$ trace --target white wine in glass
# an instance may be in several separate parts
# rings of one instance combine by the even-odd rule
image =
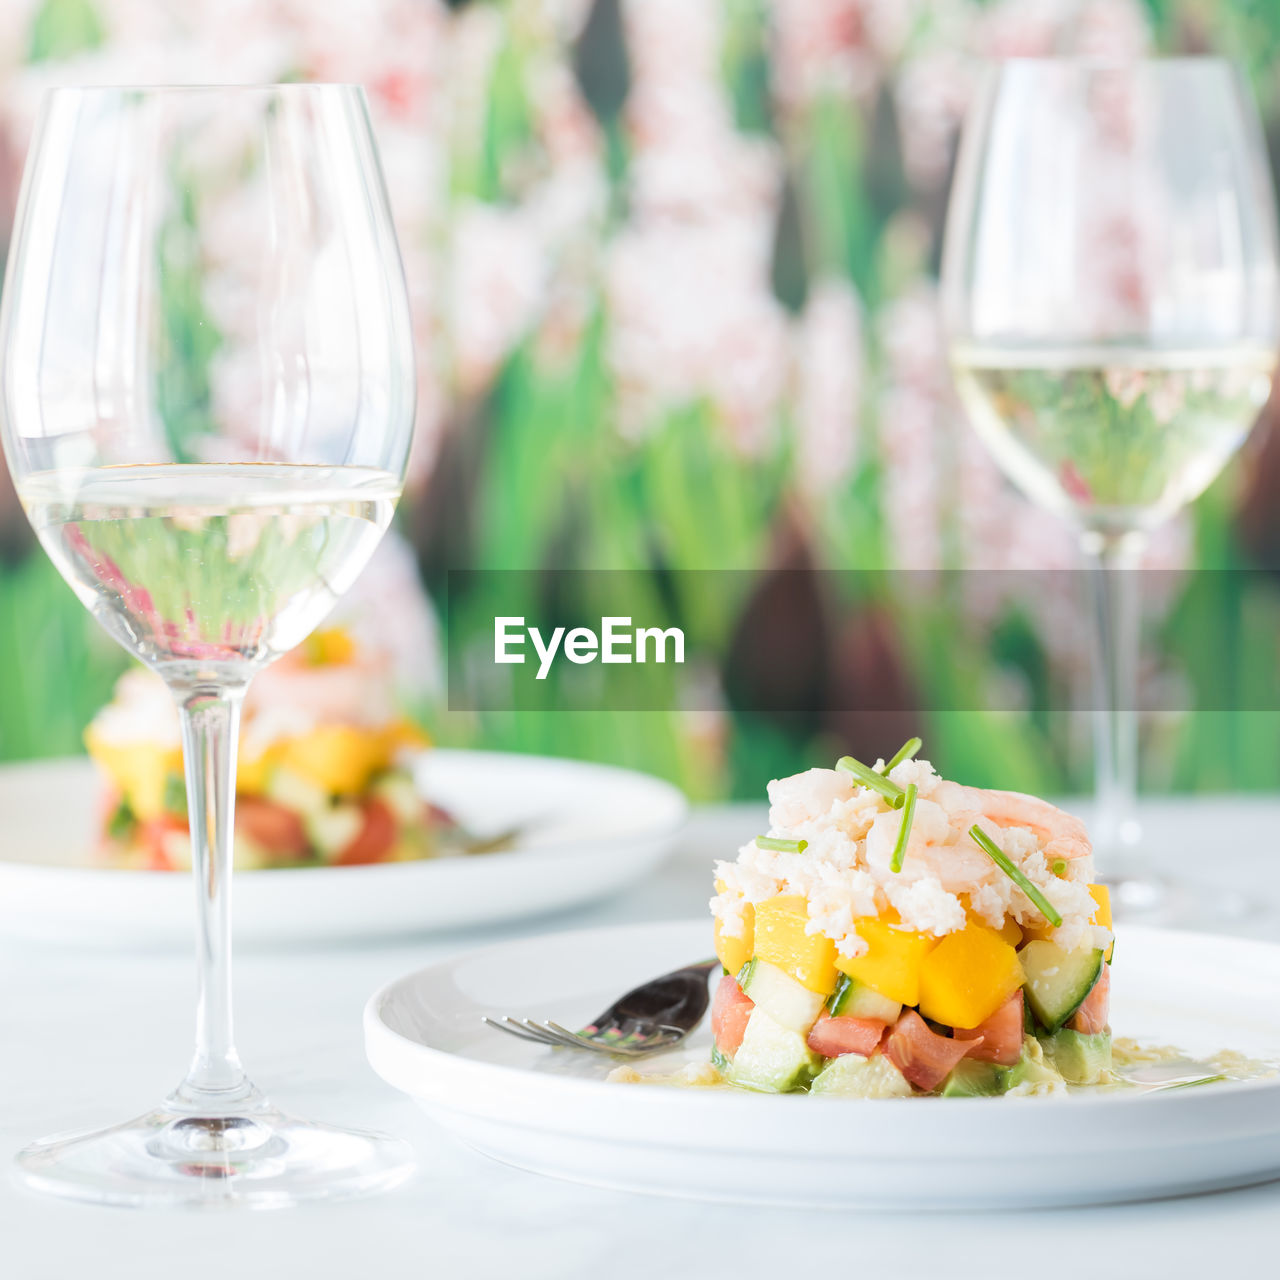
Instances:
[[[1207,903],[1153,870],[1136,813],[1138,620],[1136,573],[1149,533],[1205,490],[1244,441],[1269,393],[1278,340],[1276,213],[1260,127],[1246,89],[1232,66],[1212,58],[1115,63],[1069,60],[1013,60],[991,69],[966,122],[948,214],[943,263],[944,315],[957,390],[978,433],[1006,473],[1032,500],[1075,523],[1091,578],[1096,640],[1094,837],[1118,915],[1164,921],[1205,916]]]
[[[3,439],[16,490],[44,548],[76,594],[111,636],[165,679],[181,717],[197,911],[196,1047],[186,1077],[154,1111],[107,1129],[48,1138],[19,1153],[19,1173],[34,1188],[85,1200],[135,1205],[232,1203],[264,1208],[370,1192],[401,1182],[413,1168],[406,1144],[383,1136],[284,1115],[248,1080],[233,1042],[231,989],[231,852],[239,712],[253,674],[304,639],[361,572],[392,516],[402,485],[415,410],[414,361],[406,287],[363,95],[357,86],[57,89],[46,99],[27,162],[0,310]]]

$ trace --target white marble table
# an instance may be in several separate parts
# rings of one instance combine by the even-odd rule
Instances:
[[[285,1108],[319,1119],[378,1127],[408,1136],[419,1152],[421,1169],[411,1184],[378,1199],[271,1213],[152,1213],[74,1205],[32,1194],[0,1176],[0,1280],[206,1280],[348,1280],[454,1277],[570,1278],[856,1276],[862,1269],[898,1280],[911,1276],[1172,1277],[1225,1274],[1273,1275],[1280,1246],[1280,1183],[1208,1196],[1142,1205],[1014,1214],[866,1216],[683,1203],[554,1182],[495,1164],[456,1145],[371,1073],[363,1058],[359,1013],[368,994],[394,976],[456,950],[562,928],[698,915],[706,909],[708,862],[760,828],[760,810],[748,807],[698,813],[675,859],[656,876],[620,899],[519,926],[339,950],[243,954],[238,957],[238,1031],[241,1051],[257,1081]],[[119,1120],[149,1107],[172,1085],[187,1059],[192,978],[187,954],[106,954],[0,940],[0,1162],[30,1139],[53,1131]],[[1179,866],[1191,847],[1261,902],[1280,902],[1279,799],[1166,803],[1151,810],[1151,835]],[[1280,915],[1266,905],[1234,930],[1280,941]]]

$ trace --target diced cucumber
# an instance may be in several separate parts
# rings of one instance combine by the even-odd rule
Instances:
[[[420,824],[424,821],[425,801],[413,779],[405,774],[396,772],[388,772],[373,783],[372,792],[385,802],[401,825],[410,826]]]
[[[267,797],[278,804],[304,815],[323,812],[329,808],[329,796],[323,787],[286,768],[277,768],[272,772],[266,788]]]
[[[1101,974],[1104,954],[1100,949],[1080,949],[1068,952],[1049,940],[1036,940],[1027,944],[1018,954],[1026,980],[1025,990],[1028,1003],[1036,1018],[1048,1032],[1053,1033],[1066,1022],[1086,998]]]
[[[913,1095],[913,1088],[897,1068],[878,1051],[867,1057],[851,1053],[829,1060],[815,1078],[810,1089],[810,1093],[837,1096],[869,1098],[904,1097]]]
[[[361,831],[364,821],[363,815],[359,809],[348,805],[334,805],[315,812],[304,814],[304,825],[311,841],[322,854],[331,855],[337,853],[348,845]]]
[[[811,991],[782,970],[756,957],[747,963],[739,974],[738,981],[744,993],[761,1009],[780,1025],[803,1035],[809,1031],[823,1009],[827,997]]]
[[[780,1024],[758,1005],[750,1014],[743,1039],[731,1062],[720,1068],[730,1083],[754,1090],[775,1093],[789,1092],[806,1086],[819,1069],[823,1059],[808,1049],[804,1034]]]
[[[992,1063],[963,1058],[948,1076],[941,1091],[943,1097],[967,1097],[1000,1095],[1006,1091],[1009,1070]]]
[[[1080,1085],[1095,1084],[1102,1080],[1112,1069],[1111,1035],[1107,1031],[1087,1035],[1064,1027],[1041,1041],[1046,1056],[1057,1070],[1068,1083]]]
[[[889,999],[865,984],[842,974],[838,981],[836,989],[828,1001],[828,1008],[831,1016],[845,1016],[882,1021],[887,1025],[894,1023],[901,1012],[902,1005]]]
[[[722,1075],[727,1075],[730,1069],[731,1064],[731,1060],[716,1047],[713,1046],[710,1057],[711,1063]]]

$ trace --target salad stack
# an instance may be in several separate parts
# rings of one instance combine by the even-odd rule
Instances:
[[[348,629],[337,627],[314,633],[304,644],[256,677],[244,706],[236,780],[234,859],[236,867],[259,868],[368,864],[419,859],[456,851],[464,834],[450,815],[424,799],[410,771],[410,753],[426,746],[425,736],[398,712],[387,655],[359,643]],[[107,865],[150,870],[175,870],[190,866],[191,855],[179,725],[173,698],[157,675],[134,669],[119,680],[113,701],[100,711],[86,731],[86,744],[105,781],[98,860]]]
[[[713,1062],[727,1082],[748,1089],[871,1097],[1035,1093],[1110,1079],[1109,978],[1113,941],[1108,891],[1095,882],[1091,846],[1080,820],[1031,795],[961,786],[937,776],[914,738],[891,759],[869,766],[845,756],[834,769],[815,769],[769,784],[770,828],[716,868],[715,941],[724,973],[712,1002]]]

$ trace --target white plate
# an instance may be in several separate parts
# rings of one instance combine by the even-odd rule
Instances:
[[[605,766],[527,755],[438,750],[423,754],[419,771],[423,791],[480,834],[528,822],[531,828],[512,850],[472,857],[354,867],[257,870],[238,875],[235,886],[236,942],[279,943],[376,937],[507,920],[591,900],[643,876],[670,851],[686,816],[687,804],[677,788],[650,776]],[[188,874],[92,868],[99,783],[90,762],[81,758],[0,768],[0,934],[97,945],[191,944],[194,896]]]
[[[597,929],[505,944],[432,966],[390,984],[371,999],[365,1011],[366,1049],[373,1068],[467,1144],[499,1160],[544,1174],[604,1186],[708,1200],[872,1209],[1017,1208],[1139,1199],[1242,1185],[1280,1176],[1280,1078],[1155,1093],[1029,1098],[859,1100],[608,1083],[610,1060],[531,1047],[481,1024],[482,1014],[544,1017],[580,1026],[633,984],[704,957],[711,945],[709,920]],[[1273,1058],[1280,1049],[1276,994],[1280,989],[1280,946],[1135,928],[1120,931],[1113,985],[1112,1024],[1123,1034],[1205,1055],[1226,1046]],[[705,1060],[711,1045],[705,1023],[683,1056]]]

